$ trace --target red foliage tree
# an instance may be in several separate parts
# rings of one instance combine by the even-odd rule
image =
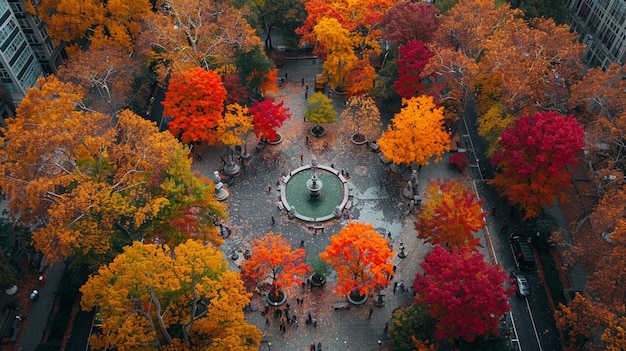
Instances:
[[[335,291],[342,294],[357,293],[361,295],[365,295],[376,289],[388,286],[390,282],[388,277],[393,274],[393,265],[391,261],[393,254],[387,244],[387,240],[380,234],[375,231],[371,224],[355,222],[351,222],[338,233],[330,238],[330,244],[319,256],[334,268],[338,276],[338,280]]]
[[[404,98],[410,98],[419,95],[420,90],[424,89],[421,75],[424,68],[427,64],[432,54],[426,47],[422,41],[412,40],[398,49],[400,57],[396,61],[398,68],[398,79],[394,84],[397,93]]]
[[[498,335],[499,320],[510,310],[509,299],[513,292],[514,286],[505,287],[503,283],[508,279],[506,272],[497,266],[492,266],[485,262],[483,255],[463,248],[455,248],[449,252],[437,245],[425,258],[422,264],[423,274],[417,273],[413,288],[417,295],[414,302],[426,305],[429,313],[436,321],[434,337],[439,340],[446,340],[451,341],[460,339],[472,342],[479,336]]]
[[[173,74],[170,80],[163,104],[164,108],[163,115],[173,117],[167,127],[174,136],[180,136],[183,142],[204,141],[211,145],[218,140],[216,128],[221,119],[227,94],[219,75],[214,72],[195,67],[191,69]]]
[[[276,129],[280,128],[284,122],[286,120],[291,117],[291,115],[288,108],[283,107],[283,102],[276,104],[274,100],[268,98],[261,102],[257,101],[248,109],[248,112],[253,115],[254,131],[257,138],[273,141],[277,139],[277,133]]]
[[[479,240],[472,234],[485,226],[484,218],[486,214],[482,209],[483,200],[478,200],[474,192],[460,182],[447,180],[443,181],[436,180],[429,183],[424,203],[418,216],[418,220],[415,225],[419,238],[425,239],[433,244],[448,245],[459,247],[463,247],[474,250],[481,245]]]
[[[525,218],[529,219],[539,214],[543,205],[551,205],[554,200],[563,201],[565,197],[564,190],[571,185],[571,173],[565,166],[575,166],[577,162],[576,156],[581,150],[584,145],[584,130],[572,116],[564,116],[555,111],[547,111],[525,116],[516,120],[513,126],[506,128],[502,133],[500,143],[501,149],[495,152],[491,162],[499,168],[492,182],[500,193],[506,195],[511,203],[516,205],[525,211]]]
[[[401,45],[413,40],[417,40],[429,42],[437,28],[437,15],[439,11],[430,3],[422,2],[416,2],[402,1],[396,3],[393,7],[386,12],[383,21],[383,39],[391,41],[397,45]]]
[[[226,105],[237,103],[241,105],[245,105],[249,98],[249,93],[243,85],[240,78],[238,74],[223,74],[221,77],[224,86],[227,92],[227,96]]]
[[[289,244],[280,234],[275,234],[270,232],[262,238],[253,240],[251,243],[252,250],[250,259],[245,260],[241,268],[244,280],[248,285],[255,284],[255,286],[264,283],[269,283],[274,294],[278,295],[278,291],[282,288],[301,283],[304,275],[311,271],[310,267],[304,263],[306,252],[303,248],[293,249]]]

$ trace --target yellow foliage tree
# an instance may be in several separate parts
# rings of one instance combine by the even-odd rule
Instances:
[[[515,119],[514,116],[507,114],[504,110],[504,105],[501,103],[495,103],[483,114],[478,119],[478,133],[488,144],[487,154],[490,156],[499,148],[499,143],[502,131],[513,124]]]
[[[159,350],[173,349],[240,350],[257,350],[261,340],[261,332],[244,320],[243,308],[249,303],[251,294],[247,293],[238,274],[229,270],[221,252],[212,246],[206,246],[194,240],[190,240],[173,248],[137,242],[129,246],[108,265],[101,267],[96,275],[92,276],[82,288],[81,308],[90,310],[97,306],[100,310],[102,333],[92,335],[94,349],[131,349],[148,346]]]
[[[329,78],[329,85],[333,88],[340,86],[351,71],[357,64],[359,60],[354,51],[350,37],[350,32],[344,28],[338,20],[334,18],[322,18],[319,22],[313,29],[320,45],[324,47],[328,53],[324,63],[324,72]]]
[[[430,96],[423,95],[409,99],[403,99],[403,109],[393,117],[391,124],[378,141],[382,154],[389,160],[395,164],[404,164],[409,165],[414,162],[420,165],[428,165],[431,158],[435,155],[435,162],[440,161],[442,154],[450,150],[450,135],[443,126],[444,118],[444,112],[442,107],[437,107]]]
[[[245,136],[253,129],[253,117],[249,114],[247,108],[236,103],[226,106],[224,118],[218,121],[217,132],[222,143],[231,147],[242,144],[245,140]]]

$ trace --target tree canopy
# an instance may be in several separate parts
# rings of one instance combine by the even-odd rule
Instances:
[[[173,118],[168,124],[169,131],[176,137],[180,136],[181,140],[186,143],[199,141],[203,141],[213,145],[219,138],[217,134],[217,127],[223,116],[224,104],[227,93],[221,81],[221,77],[215,72],[196,67],[183,72],[177,72],[171,77],[163,103],[164,109],[163,114]]]
[[[414,162],[423,165],[428,165],[431,158],[435,155],[435,162],[439,161],[444,153],[450,150],[450,136],[443,124],[444,118],[443,107],[437,107],[431,96],[423,95],[409,99],[403,99],[403,107],[400,112],[396,113],[391,123],[378,141],[382,153],[387,159],[396,164],[404,164],[408,165]]]
[[[315,92],[307,101],[307,105],[304,114],[306,121],[317,125],[325,123],[332,123],[337,121],[337,114],[332,105],[332,101],[321,92]]]
[[[491,162],[499,168],[492,182],[500,193],[506,195],[511,203],[518,206],[525,211],[525,218],[532,218],[539,214],[543,205],[552,205],[552,200],[563,200],[565,195],[563,190],[571,186],[570,178],[571,173],[566,166],[574,166],[578,163],[576,157],[584,145],[584,130],[572,116],[564,116],[555,111],[548,111],[525,116],[516,120],[514,124],[503,131],[500,142],[502,149],[495,152]]]
[[[393,276],[393,265],[391,261],[394,255],[389,248],[386,240],[381,234],[376,232],[371,224],[356,222],[349,222],[347,227],[342,228],[340,232],[330,238],[330,245],[320,254],[320,258],[332,266],[337,273],[338,279],[335,291],[341,294],[357,293],[361,295],[366,295],[390,285],[389,276]]]
[[[424,239],[432,244],[457,247],[464,247],[470,250],[475,250],[481,246],[480,240],[472,234],[485,226],[484,218],[488,214],[482,210],[483,200],[478,200],[475,194],[466,186],[460,182],[447,180],[443,181],[433,180],[428,184],[427,191],[424,196],[424,200],[418,215],[415,227],[418,232],[418,237]]]
[[[445,340],[450,342],[456,340],[474,341],[478,337],[486,337],[498,334],[498,327],[504,314],[510,310],[509,299],[513,292],[514,286],[505,287],[504,284],[508,278],[506,272],[499,267],[490,265],[486,263],[482,254],[473,252],[463,247],[448,251],[439,246],[435,246],[420,265],[424,273],[417,273],[413,288],[416,293],[415,303],[426,305],[430,316],[436,320],[434,336],[436,340]]]
[[[229,270],[221,252],[212,246],[206,246],[194,240],[190,240],[172,249],[166,246],[136,242],[128,247],[109,264],[100,268],[81,289],[81,306],[85,311],[98,307],[103,320],[101,333],[91,335],[91,346],[95,349],[112,349],[128,350],[148,346],[159,350],[178,349],[239,350],[257,350],[262,336],[259,330],[245,321],[243,309],[250,301],[251,294],[247,293],[238,274]]]

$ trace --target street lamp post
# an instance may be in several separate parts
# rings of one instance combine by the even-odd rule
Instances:
[[[268,351],[271,351],[271,342],[268,342]]]
[[[377,342],[379,346],[379,350],[382,350],[382,340],[380,339],[378,339]]]

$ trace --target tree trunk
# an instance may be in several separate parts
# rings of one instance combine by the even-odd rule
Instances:
[[[172,338],[167,329],[163,320],[161,312],[161,307],[160,302],[152,292],[150,294],[152,302],[155,304],[156,314],[159,324],[162,333],[168,345],[172,343]]]

